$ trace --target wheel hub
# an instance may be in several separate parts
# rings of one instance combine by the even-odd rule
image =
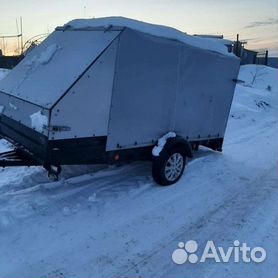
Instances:
[[[181,174],[183,169],[184,164],[184,160],[183,156],[179,153],[175,153],[171,155],[167,161],[165,167],[165,176],[169,181],[173,181],[177,179]]]

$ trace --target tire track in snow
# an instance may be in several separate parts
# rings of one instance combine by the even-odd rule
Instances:
[[[171,253],[161,251],[164,250],[174,250],[179,241],[185,241],[191,239],[197,240],[199,244],[204,246],[205,240],[213,240],[222,246],[229,241],[231,245],[235,239],[241,240],[240,230],[248,226],[248,221],[247,217],[253,217],[257,215],[257,210],[261,210],[265,203],[272,199],[272,205],[277,203],[277,197],[273,198],[269,198],[269,196],[275,197],[277,177],[272,177],[269,182],[269,176],[274,176],[273,173],[276,173],[276,166],[275,166],[250,182],[246,183],[246,187],[223,199],[222,202],[192,223],[182,226],[176,231],[162,240],[163,244],[158,245],[155,249],[149,252],[145,249],[144,256],[138,261],[133,263],[133,267],[123,266],[124,271],[116,273],[115,277],[131,277],[129,276],[147,277],[146,275],[153,277],[159,270],[160,274],[164,263],[164,271],[162,277],[172,277],[173,273],[177,275],[177,270],[178,266],[171,261]],[[217,271],[218,264],[206,263],[208,264],[186,265],[179,274],[184,277],[191,277],[204,276],[204,273],[208,273],[205,277],[214,277],[212,272]],[[161,262],[155,269],[156,264],[152,260]],[[248,242],[248,238],[241,238]],[[225,223],[222,227],[221,223]],[[164,255],[168,253],[168,257]],[[262,264],[262,268],[266,267]],[[254,208],[254,203],[257,206]]]

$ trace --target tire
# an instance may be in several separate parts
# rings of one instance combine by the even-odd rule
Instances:
[[[166,185],[170,185],[175,183],[179,180],[183,173],[187,161],[186,152],[183,146],[173,146],[171,149],[162,150],[159,156],[153,158],[152,170],[152,174],[153,178],[157,184],[165,186]]]

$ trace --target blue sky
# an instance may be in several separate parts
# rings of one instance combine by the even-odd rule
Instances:
[[[224,34],[225,38],[234,39],[239,32],[241,38],[248,41],[246,48],[253,49],[258,49],[269,48],[271,56],[278,56],[278,43],[277,0],[175,0],[142,0],[138,1],[126,0],[85,0],[81,1],[71,0],[49,0],[45,1],[33,0],[0,0],[0,35],[8,35],[17,33],[16,28],[16,18],[23,17],[24,37],[25,40],[35,35],[52,31],[55,27],[75,18],[92,17],[98,17],[116,15],[124,16],[149,22],[171,26],[191,34]],[[6,49],[12,51],[16,44],[13,41],[7,42]]]

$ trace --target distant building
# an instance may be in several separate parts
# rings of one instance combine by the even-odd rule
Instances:
[[[239,40],[239,35],[237,35],[237,40],[235,41],[225,39],[223,35],[214,35],[198,34],[193,35],[196,36],[223,44],[227,47],[229,52],[233,52],[235,55],[239,57],[241,61],[241,65],[250,64],[258,64],[267,65],[274,68],[278,68],[278,58],[274,57],[268,57],[268,52],[267,50],[259,51],[250,50],[245,48],[245,46],[247,42]]]
[[[266,62],[266,58],[264,57],[257,57],[257,59],[256,64],[265,65],[266,65],[273,68],[278,68],[278,58],[276,57],[268,57]]]
[[[257,58],[257,54],[258,52],[251,50],[250,50],[243,48],[241,51],[241,63],[242,65],[247,64],[256,64]]]
[[[278,57],[269,57],[268,60],[268,66],[275,68],[278,68]]]

